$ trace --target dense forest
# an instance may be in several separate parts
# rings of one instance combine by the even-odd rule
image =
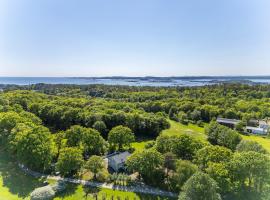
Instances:
[[[132,153],[126,163],[128,171],[126,175],[133,173],[138,173],[138,179],[149,185],[178,193],[180,200],[196,199],[200,200],[231,199],[248,199],[253,200],[270,198],[270,164],[268,152],[259,144],[253,141],[244,140],[239,131],[230,129],[215,122],[216,117],[222,117],[241,120],[243,125],[252,119],[265,119],[270,118],[270,85],[223,84],[199,87],[140,87],[93,85],[56,85],[38,84],[28,86],[5,86],[0,94],[0,144],[6,151],[21,163],[34,170],[49,173],[59,171],[62,176],[76,176],[82,169],[91,171],[94,175],[94,179],[100,181],[107,181],[112,178],[103,165],[101,157],[108,153],[127,150]],[[169,136],[160,134],[163,130],[168,129],[170,125],[168,119],[184,124],[195,124],[201,127],[205,127],[206,142],[187,135],[175,135]],[[146,146],[144,151],[134,151],[130,144],[142,138],[149,138],[155,141]]]

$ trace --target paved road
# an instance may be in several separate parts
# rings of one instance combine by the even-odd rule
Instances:
[[[130,186],[122,186],[104,183],[95,182],[91,181],[87,181],[78,179],[68,178],[63,178],[59,176],[54,176],[48,175],[33,171],[19,164],[20,169],[24,171],[26,173],[32,176],[40,178],[41,177],[46,177],[46,178],[59,181],[60,180],[66,182],[72,183],[85,185],[88,186],[104,188],[109,189],[124,191],[135,192],[139,193],[155,195],[162,196],[172,197],[176,197],[179,196],[175,193],[170,192],[151,187],[146,185],[140,186],[142,185]]]

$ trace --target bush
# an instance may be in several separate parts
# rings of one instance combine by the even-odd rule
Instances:
[[[204,124],[202,120],[199,120],[195,123],[200,127],[204,127]]]
[[[151,141],[149,142],[145,145],[145,149],[149,149],[153,147],[155,145],[155,141]]]
[[[107,170],[103,170],[99,172],[98,172],[96,176],[97,181],[102,182],[104,182],[108,180],[109,174]]]
[[[62,181],[58,181],[56,184],[52,185],[52,189],[56,192],[54,193],[59,193],[63,192],[66,188],[66,183]]]
[[[53,189],[49,184],[48,186],[40,187],[41,188],[36,188],[30,195],[30,199],[33,200],[49,200],[53,199],[55,195],[55,191]]]
[[[268,152],[261,146],[263,145],[261,145],[255,141],[246,140],[242,140],[237,146],[236,149],[238,152],[242,152],[253,151],[260,153],[266,154]]]
[[[124,186],[132,184],[131,183],[131,178],[126,174],[122,173],[116,174],[118,173],[113,173],[113,174],[109,176],[109,180],[110,182],[115,184],[116,185],[124,185]]]

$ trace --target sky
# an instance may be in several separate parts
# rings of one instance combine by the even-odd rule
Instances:
[[[0,0],[0,76],[130,76],[191,76],[214,75],[270,75],[270,0],[264,0],[114,0]]]

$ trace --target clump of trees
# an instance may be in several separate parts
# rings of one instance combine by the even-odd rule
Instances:
[[[160,153],[157,151],[153,149],[149,149],[142,152],[136,152],[129,157],[126,163],[127,167],[129,171],[133,172],[135,171],[139,173],[139,174],[145,182],[153,185],[157,185],[162,184],[162,179],[164,178],[164,174],[162,170],[161,170],[164,164],[164,156]]]
[[[183,191],[180,193],[179,200],[188,200],[192,199],[201,200],[221,200],[221,196],[218,192],[218,186],[216,182],[208,175],[204,173],[198,172],[197,172],[186,182],[183,188]]]
[[[130,128],[120,125],[113,128],[109,133],[108,137],[108,141],[113,148],[121,151],[125,147],[130,147],[131,142],[133,142],[135,141],[135,137]]]
[[[80,170],[83,164],[83,159],[81,150],[75,147],[68,147],[61,149],[58,160],[56,164],[56,169],[59,171],[61,175],[66,176],[70,176],[76,174],[78,170]]]
[[[81,149],[82,149],[84,155],[102,155],[107,151],[108,145],[99,132],[94,129],[90,128],[86,128],[78,125],[75,125],[69,128],[65,133],[66,145],[69,147],[77,147]]]
[[[104,168],[106,167],[104,162],[103,158],[99,156],[94,155],[90,157],[86,163],[84,168],[88,170],[94,174],[94,178],[96,181],[97,177],[97,174],[107,169]]]
[[[159,152],[164,153],[171,152],[175,154],[178,158],[189,160],[192,160],[197,151],[203,147],[204,143],[190,136],[183,134],[182,134],[178,136],[171,136],[161,135],[157,138],[156,143],[156,148]]]
[[[240,135],[235,131],[229,128],[219,124],[216,122],[214,121],[213,120],[205,130],[205,134],[206,133],[208,138],[207,138],[210,143],[214,145],[218,145],[226,147],[232,150],[235,150],[237,145],[239,144],[242,139]]]

